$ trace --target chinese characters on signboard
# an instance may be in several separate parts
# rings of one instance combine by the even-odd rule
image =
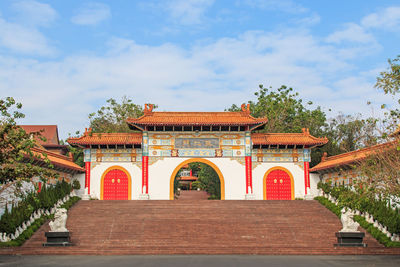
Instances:
[[[188,148],[201,148],[214,149],[219,148],[219,138],[176,138],[175,141],[175,148],[181,149]]]

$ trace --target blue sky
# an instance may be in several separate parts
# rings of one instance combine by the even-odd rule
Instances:
[[[119,99],[125,95],[142,105],[147,102],[156,103],[161,111],[222,111],[234,103],[239,104],[253,99],[259,83],[276,88],[283,84],[295,88],[303,99],[319,105],[332,116],[339,112],[350,114],[379,115],[379,106],[383,103],[392,103],[392,99],[373,88],[378,73],[387,67],[387,59],[400,55],[400,1],[349,1],[223,0],[107,1],[12,1],[2,0],[0,4],[0,97],[12,96],[24,104],[23,112],[27,115],[22,124],[58,124],[62,137],[88,126],[88,114],[97,110],[110,98]],[[367,106],[366,101],[372,101],[373,106]]]

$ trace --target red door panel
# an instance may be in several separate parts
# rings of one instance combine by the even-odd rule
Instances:
[[[268,175],[266,179],[266,196],[267,200],[291,200],[291,181],[289,175],[285,171],[281,170],[272,170]]]
[[[103,199],[106,200],[128,200],[128,177],[123,171],[115,169],[116,170],[112,170],[107,173],[104,179],[104,190]]]

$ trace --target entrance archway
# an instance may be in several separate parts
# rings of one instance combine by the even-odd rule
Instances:
[[[264,200],[294,200],[294,180],[292,175],[288,169],[281,167],[275,167],[268,170],[264,176],[263,181],[263,190]]]
[[[122,167],[118,166],[112,166],[105,171],[102,176],[101,181],[101,191],[100,200],[131,200],[131,177],[128,171]]]
[[[198,162],[206,164],[213,168],[218,175],[220,181],[221,191],[220,189],[221,195],[221,200],[225,200],[225,187],[224,178],[220,170],[215,164],[208,160],[201,158],[193,158],[184,161],[177,166],[172,173],[170,180],[170,200],[174,200],[174,181],[177,174],[180,169],[184,166],[190,163],[194,162]]]

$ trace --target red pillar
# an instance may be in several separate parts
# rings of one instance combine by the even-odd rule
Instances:
[[[88,190],[88,194],[90,195],[90,167],[91,163],[89,162],[85,162],[85,189],[87,186]]]
[[[142,159],[142,194],[148,194],[148,156],[143,156]],[[146,192],[143,192],[143,187],[146,186]]]
[[[251,156],[246,156],[245,158],[246,176],[246,194],[252,194],[252,161]],[[251,192],[249,192],[249,191],[249,186],[251,190]]]
[[[310,186],[310,182],[309,167],[309,162],[304,162],[304,173],[305,189],[305,193],[307,196],[307,188],[311,187]]]

